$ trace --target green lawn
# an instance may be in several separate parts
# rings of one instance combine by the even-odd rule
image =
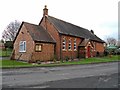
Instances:
[[[70,61],[62,63],[63,62],[51,64],[35,64],[35,65],[23,62],[21,62],[13,60],[1,60],[0,63],[0,67],[3,68],[10,68],[25,67],[39,67],[37,66],[43,67],[47,67],[45,66],[50,67],[56,66],[67,65],[72,65],[85,64],[89,64],[93,63],[91,64],[96,63],[109,62],[120,61],[120,57],[118,60],[118,56],[112,56],[111,59],[108,55],[108,57],[102,57],[100,58],[96,57],[98,58],[94,57],[95,58],[80,59],[79,61]]]
[[[112,56],[111,59],[108,55],[108,57],[100,57],[102,58],[96,57],[98,58],[94,57],[93,58],[81,59],[80,61],[74,62],[65,62],[65,64],[87,64],[96,63],[109,62],[120,61],[120,59],[118,59],[118,56]]]
[[[0,50],[0,56],[3,57],[7,57],[11,55],[12,51],[12,49],[8,49],[4,50]]]
[[[19,62],[14,60],[1,60],[0,62],[2,65],[2,67],[16,67],[27,66],[31,66],[31,64],[23,62]]]

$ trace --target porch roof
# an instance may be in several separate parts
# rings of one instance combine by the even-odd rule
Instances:
[[[78,45],[80,46],[84,46],[85,47],[90,40],[89,39],[85,39]]]

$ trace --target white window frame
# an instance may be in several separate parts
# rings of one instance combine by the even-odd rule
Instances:
[[[74,39],[74,51],[78,50],[77,49],[76,44],[76,39]]]
[[[66,40],[67,39],[63,38],[62,43],[62,50],[64,50],[65,52],[66,48]]]
[[[69,39],[68,48],[69,51],[73,50],[72,49],[71,43],[71,39]]]
[[[20,41],[19,46],[19,52],[26,52],[26,41]]]

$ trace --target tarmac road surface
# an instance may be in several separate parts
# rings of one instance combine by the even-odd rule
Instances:
[[[2,70],[2,88],[39,88],[117,88],[119,84],[118,83],[118,62],[114,62],[112,63],[104,63],[98,64],[80,65],[65,66],[55,67],[42,67],[28,68],[10,69],[6,69]]]

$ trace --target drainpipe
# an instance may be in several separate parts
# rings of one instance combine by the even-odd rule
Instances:
[[[54,44],[54,55],[56,55],[56,44]]]
[[[62,36],[63,35],[59,34],[60,38],[60,59],[62,59],[62,51],[61,42],[62,38],[61,40]]]

